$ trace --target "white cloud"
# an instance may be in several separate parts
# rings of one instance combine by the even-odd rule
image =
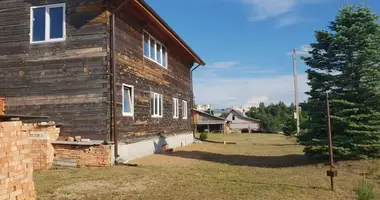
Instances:
[[[327,0],[239,0],[243,3],[251,7],[252,9],[252,13],[248,19],[252,21],[257,21],[280,17],[289,12],[293,11],[296,6],[300,4],[304,4],[319,3],[326,1]],[[279,19],[276,27],[282,27],[294,24],[300,22],[296,17],[286,17],[283,19]]]
[[[216,62],[206,66],[208,68],[222,69],[226,68],[230,68],[236,66],[241,62],[238,61],[225,61],[221,62]]]
[[[200,77],[194,77],[194,83],[195,101],[199,104],[212,104],[214,108],[222,108],[234,106],[249,105],[255,106],[260,101],[267,103],[275,103],[282,101],[289,104],[294,101],[294,94],[293,75],[281,75],[283,76],[263,77],[253,79],[249,78],[220,78],[208,79]],[[308,91],[309,87],[307,84],[307,78],[305,74],[300,74],[298,78],[299,86],[299,94],[300,102],[306,100],[307,96],[304,92]]]
[[[305,44],[301,45],[298,49],[297,47],[296,52],[297,56],[310,56],[309,51],[313,50],[312,49],[312,47],[311,46],[307,44]],[[287,52],[287,55],[291,56],[292,54],[293,56],[293,52],[291,51],[292,52]]]
[[[244,3],[248,5],[253,6],[253,12],[252,16],[249,17],[250,20],[264,20],[271,17],[275,17],[279,15],[283,14],[289,11],[295,6],[296,2],[296,0],[243,0],[243,4]]]

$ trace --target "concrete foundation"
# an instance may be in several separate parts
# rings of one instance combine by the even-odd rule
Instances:
[[[167,144],[167,148],[175,148],[192,144],[194,142],[193,133],[189,132],[191,133],[187,133],[170,136],[153,138],[131,144],[119,143],[118,148],[118,153],[120,157],[124,160],[133,160],[142,157],[151,155],[156,153],[160,153],[163,145]]]

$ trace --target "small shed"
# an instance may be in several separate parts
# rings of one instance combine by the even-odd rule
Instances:
[[[226,119],[221,118],[199,110],[192,110],[193,117],[195,126],[197,132],[208,132],[206,131],[213,133],[223,133],[225,134],[229,132],[228,124]]]

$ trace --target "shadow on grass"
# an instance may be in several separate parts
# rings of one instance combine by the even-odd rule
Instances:
[[[311,165],[320,163],[318,161],[314,161],[303,155],[297,155],[295,154],[279,156],[265,156],[243,155],[228,155],[208,152],[196,151],[176,151],[166,155],[177,157],[207,161],[218,163],[233,165],[240,166],[251,166],[263,168],[276,168],[293,167]]]
[[[254,145],[258,145],[273,146],[303,146],[299,144],[256,144]]]
[[[328,188],[317,186],[303,186],[291,184],[274,183],[257,182],[255,182],[251,184],[263,185],[266,185],[272,187],[280,187],[291,188],[306,189],[310,189],[319,190],[330,191],[330,189]]]

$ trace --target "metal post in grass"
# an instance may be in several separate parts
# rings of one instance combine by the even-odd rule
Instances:
[[[334,190],[334,177],[338,176],[337,175],[337,171],[335,170],[333,156],[333,147],[332,138],[331,125],[330,110],[329,99],[329,95],[327,91],[326,93],[327,110],[328,126],[328,130],[329,148],[330,168],[330,169],[331,170],[327,171],[327,176],[331,177],[330,178],[331,184],[331,190]]]

